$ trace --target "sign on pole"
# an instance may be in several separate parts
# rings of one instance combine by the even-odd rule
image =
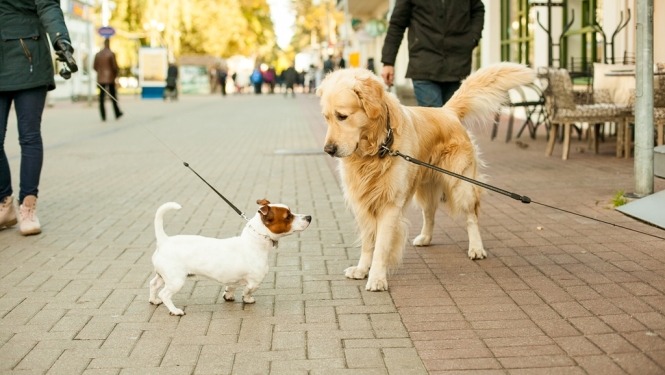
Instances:
[[[103,37],[108,38],[109,38],[115,34],[115,30],[111,27],[109,26],[105,26],[98,29],[98,34]]]

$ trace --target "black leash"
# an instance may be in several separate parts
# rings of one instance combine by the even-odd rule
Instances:
[[[480,186],[484,188],[520,201],[526,204],[532,203],[585,218],[628,230],[649,236],[664,240],[665,238],[616,224],[591,217],[549,205],[532,200],[528,197],[504,190],[496,187],[467,177],[435,166],[403,154],[398,151],[394,151],[385,145],[381,145],[381,149],[391,156],[399,156],[411,163],[426,167],[441,173],[443,173],[473,184]]]
[[[146,130],[156,139],[177,158],[183,163],[183,165],[193,172],[197,176],[231,207],[235,212],[247,221],[251,220],[250,219],[218,191],[211,185],[200,175],[186,162],[181,158],[179,156],[148,128],[143,124],[141,124],[144,128]],[[102,90],[113,100],[117,103],[119,103],[117,99],[106,90],[97,82],[97,86]]]

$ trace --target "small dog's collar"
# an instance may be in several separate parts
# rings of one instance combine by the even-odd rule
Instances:
[[[380,145],[378,153],[379,158],[383,158],[390,153],[390,148],[394,142],[394,138],[393,131],[390,125],[390,115],[389,110],[387,105],[386,107],[387,120],[386,124],[388,133],[384,142]]]
[[[274,240],[270,237],[266,235],[262,234],[257,231],[248,223],[247,226],[249,228],[261,237],[262,237],[271,242],[273,248],[277,248],[278,246],[278,241]]]

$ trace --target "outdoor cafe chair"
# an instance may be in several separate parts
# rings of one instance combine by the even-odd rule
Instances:
[[[593,123],[616,122],[622,124],[625,120],[628,108],[610,103],[576,104],[572,82],[567,70],[549,67],[539,68],[538,75],[541,80],[544,94],[546,111],[549,115],[550,133],[545,156],[551,156],[556,142],[559,126],[563,125],[564,136],[563,145],[562,159],[567,160],[569,155],[571,126],[576,123]]]
[[[525,119],[516,136],[518,139],[526,128],[531,138],[535,139],[538,126],[544,124],[548,129],[549,126],[546,121],[548,117],[545,111],[545,99],[542,90],[534,83],[526,85],[517,87],[509,92],[510,101],[505,105],[509,111],[508,125],[506,137],[506,142],[510,141],[512,137],[515,111],[518,107],[524,109]],[[501,113],[496,113],[491,136],[492,141],[497,136],[500,120]]]

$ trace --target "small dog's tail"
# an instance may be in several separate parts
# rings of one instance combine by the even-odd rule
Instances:
[[[169,202],[164,204],[159,207],[156,213],[154,224],[155,224],[155,233],[158,244],[166,240],[168,237],[163,228],[163,217],[166,212],[173,209],[181,209],[181,206],[177,203],[173,202]]]
[[[501,104],[508,100],[507,91],[516,87],[534,82],[536,75],[532,69],[520,64],[504,62],[488,66],[477,71],[468,77],[444,107],[455,112],[460,120],[467,126],[476,122],[484,123],[498,111]]]

